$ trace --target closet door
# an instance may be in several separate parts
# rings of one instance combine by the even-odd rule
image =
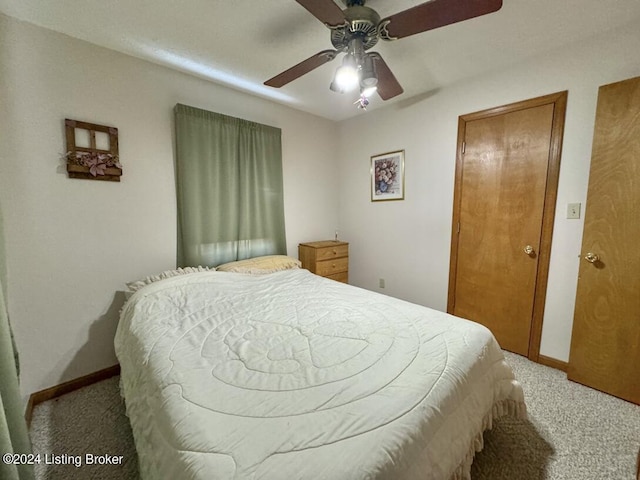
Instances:
[[[459,120],[459,130],[449,287],[448,312],[480,323],[489,328],[503,348],[538,360],[539,347],[547,277],[565,107],[567,92],[553,94],[462,116]]]
[[[581,257],[568,372],[568,378],[640,405],[640,133],[640,77],[605,86],[599,89]]]

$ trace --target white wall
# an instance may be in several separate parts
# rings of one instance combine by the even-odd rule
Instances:
[[[336,152],[335,144],[336,126],[332,122],[140,60],[0,15],[0,205],[4,213],[7,257],[9,310],[21,358],[23,395],[31,393],[115,364],[112,341],[123,296],[117,293],[128,282],[175,266],[176,246],[176,213],[173,156],[173,107],[178,102],[282,128],[286,225],[289,255],[297,256],[298,242],[332,237],[337,223],[337,187],[334,176]],[[124,174],[121,183],[68,179],[60,156],[65,152],[64,119],[69,118],[117,127]]]
[[[460,115],[564,90],[569,91],[555,224],[541,350],[541,354],[563,361],[568,361],[583,220],[566,220],[566,203],[581,202],[585,206],[597,92],[600,85],[640,75],[640,30],[636,25],[526,61],[509,69],[480,77],[380,110],[340,123],[340,157],[343,164],[340,189],[340,229],[343,239],[350,242],[350,283],[446,311],[449,265],[457,122]],[[405,149],[406,179],[406,196],[404,201],[370,203],[369,169],[370,155]],[[386,289],[378,289],[378,278],[386,279]]]

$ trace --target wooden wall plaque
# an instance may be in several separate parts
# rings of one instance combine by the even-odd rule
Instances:
[[[69,119],[65,119],[66,139],[66,149],[67,171],[70,178],[77,178],[119,182],[122,175],[122,167],[119,162],[118,141],[118,129],[116,128]],[[85,133],[87,140],[85,144],[78,141],[77,136],[79,132]],[[97,134],[107,140],[98,146]]]

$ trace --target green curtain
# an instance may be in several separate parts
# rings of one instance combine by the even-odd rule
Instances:
[[[17,365],[5,301],[6,297],[6,274],[2,214],[0,209],[0,456],[9,453],[31,453],[31,447],[25,422],[19,388]],[[33,467],[29,465],[16,465],[0,460],[0,478],[4,480],[19,480],[34,479]]]
[[[271,254],[286,254],[282,169],[281,129],[276,128],[184,105],[178,104],[175,108],[176,140],[176,173],[178,204],[178,266],[214,266],[231,261]]]

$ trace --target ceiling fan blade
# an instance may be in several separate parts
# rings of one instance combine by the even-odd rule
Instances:
[[[279,88],[300,77],[307,73],[332,60],[337,56],[338,51],[334,50],[325,50],[318,53],[283,72],[264,82],[265,85],[277,88]]]
[[[394,75],[382,57],[376,52],[372,52],[368,54],[374,60],[375,68],[378,79],[377,88],[377,92],[383,100],[387,100],[403,93],[404,91]]]
[[[335,4],[333,0],[295,0],[301,5],[309,11],[315,17],[329,27],[336,27],[345,24],[346,20],[343,11]]]
[[[380,37],[386,40],[394,40],[455,23],[494,12],[502,7],[502,0],[432,0],[383,19],[380,23]]]

